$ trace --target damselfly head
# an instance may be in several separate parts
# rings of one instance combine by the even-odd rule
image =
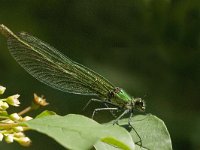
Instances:
[[[139,98],[135,98],[134,100],[133,98],[133,104],[135,109],[140,111],[144,112],[146,107],[145,102],[143,99]]]

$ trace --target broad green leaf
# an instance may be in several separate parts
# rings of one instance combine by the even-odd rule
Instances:
[[[163,121],[155,116],[150,114],[146,114],[148,115],[138,115],[131,118],[131,124],[137,132],[139,135],[142,141],[142,146],[139,142],[140,140],[135,131],[128,126],[128,119],[123,119],[119,121],[119,125],[123,126],[129,130],[132,137],[136,144],[136,150],[148,150],[146,149],[155,150],[172,150],[172,145],[170,136],[168,131]]]
[[[109,146],[112,148],[117,146],[125,150],[134,150],[135,146],[132,139],[131,135],[123,128],[117,126],[109,125],[102,125],[89,118],[79,115],[69,114],[71,115],[61,116],[55,115],[37,118],[24,123],[27,126],[32,129],[42,133],[46,134],[54,139],[63,146],[68,149],[79,150],[86,150],[90,149],[97,143],[101,143],[105,142],[113,146]],[[98,142],[101,141],[103,142]]]

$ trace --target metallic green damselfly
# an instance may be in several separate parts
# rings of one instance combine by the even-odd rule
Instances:
[[[16,35],[9,29],[5,25],[0,25],[0,31],[7,39],[8,48],[11,54],[14,58],[27,72],[40,81],[54,88],[62,91],[76,94],[87,95],[95,95],[100,99],[95,101],[100,101],[106,104],[107,108],[95,110],[121,110],[124,112],[115,120],[117,121],[126,114],[130,114],[131,117],[134,110],[145,111],[145,102],[140,98],[134,98],[130,96],[122,89],[118,87],[113,86],[110,82],[100,75],[92,70],[72,60],[48,44],[35,37],[24,32],[22,32]],[[114,108],[109,107],[110,105]]]

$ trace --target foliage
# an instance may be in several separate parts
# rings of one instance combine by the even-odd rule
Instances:
[[[135,146],[129,133],[124,129],[117,126],[113,127],[114,126],[101,125],[96,122],[93,120],[80,115],[76,115],[70,114],[71,115],[61,116],[55,115],[43,117],[40,117],[24,123],[23,124],[27,125],[29,128],[45,134],[46,134],[54,139],[59,143],[65,147],[69,149],[79,150],[88,149],[89,149],[99,141],[104,142],[111,145],[116,146],[125,150],[134,149]]]
[[[107,124],[101,125],[96,122],[95,121],[80,115],[76,115],[70,114],[71,115],[63,116],[54,115],[52,116],[45,116],[23,123],[31,129],[35,130],[42,133],[46,134],[54,139],[59,143],[65,147],[69,149],[80,150],[85,149],[89,149],[93,146],[98,150],[106,149],[111,150],[117,149],[115,147],[126,150],[130,150],[134,149],[139,150],[146,150],[150,149],[155,150],[172,150],[171,139],[166,127],[163,121],[152,115],[139,115],[131,118],[131,124],[135,130],[127,124],[127,119],[120,120],[119,123],[120,126],[127,127],[130,129],[130,134],[126,131],[121,127],[115,125],[111,122]],[[135,141],[139,138],[140,137],[142,141]],[[139,135],[139,137],[136,133],[136,131]],[[134,144],[134,143],[136,143],[136,148]],[[133,137],[131,139],[130,135]]]
[[[146,150],[144,149],[157,150],[172,150],[172,145],[170,135],[165,124],[162,120],[155,116],[150,114],[146,114],[148,115],[138,115],[134,117],[131,118],[131,123],[132,127],[136,130],[130,130],[130,133],[132,137],[137,144],[136,146],[136,150],[141,150],[139,149]],[[128,127],[127,124],[127,119],[123,119],[119,121],[119,124],[124,127]],[[130,126],[129,129],[131,129]],[[140,140],[141,137],[141,142]],[[137,135],[136,133],[137,131]]]

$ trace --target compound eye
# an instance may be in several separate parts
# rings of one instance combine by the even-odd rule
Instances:
[[[143,101],[141,100],[137,101],[136,100],[136,105],[141,105],[139,106],[143,105]]]
[[[141,111],[144,111],[145,109],[145,102],[140,98],[138,98],[135,102],[136,108]]]

